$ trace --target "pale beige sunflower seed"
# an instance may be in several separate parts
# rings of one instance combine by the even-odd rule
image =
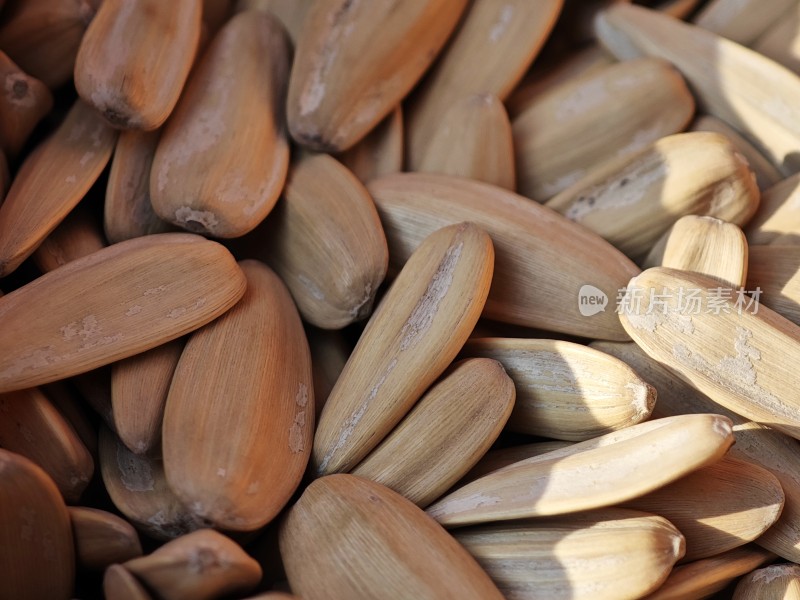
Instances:
[[[581,345],[564,341],[540,339],[481,338],[468,341],[461,354],[465,356],[476,356],[498,360],[505,368],[517,389],[517,396],[507,428],[513,431],[555,439],[574,441],[585,440],[636,424],[648,418],[656,401],[655,389],[644,381],[627,365],[617,359]]]
[[[513,464],[478,479],[452,492],[429,507],[426,512],[443,525],[450,527],[494,521],[556,515],[610,506],[638,497],[674,481],[695,470],[719,460],[733,443],[732,423],[727,417],[706,414],[681,416],[644,423]]]

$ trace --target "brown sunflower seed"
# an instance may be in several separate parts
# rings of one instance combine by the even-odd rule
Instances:
[[[163,426],[164,467],[169,486],[196,517],[219,528],[236,531],[254,531],[272,520],[289,500],[302,478],[311,450],[314,421],[314,402],[309,351],[298,313],[287,290],[276,274],[257,261],[245,261],[240,264],[247,278],[247,290],[241,301],[222,317],[190,336],[175,370],[166,403]]]
[[[407,0],[400,11],[397,2],[374,3],[354,3],[349,0],[325,0],[311,4],[298,39],[289,88],[287,112],[289,130],[297,142],[312,149],[327,152],[340,152],[348,149],[361,139],[392,111],[417,82],[436,56],[455,26],[466,4],[466,0]]]
[[[281,277],[291,292],[301,314],[307,322],[324,329],[339,329],[370,315],[375,296],[385,276],[389,259],[386,240],[374,202],[361,182],[345,167],[331,156],[323,154],[305,154],[295,161],[290,169],[282,199],[265,223],[244,241],[244,251],[270,265]]]
[[[295,45],[296,45],[302,30],[304,20],[313,0],[238,0],[235,7],[236,11],[240,12],[248,10],[259,10],[268,11],[277,17],[286,29]]]
[[[515,178],[513,141],[511,127],[505,108],[498,98],[489,94],[479,94],[465,97],[456,103],[444,114],[428,144],[416,170],[421,172],[438,173],[464,177],[493,184],[513,191],[516,187]]]
[[[28,458],[44,470],[52,479],[67,502],[76,503],[92,477],[94,470],[94,461],[81,440],[71,426],[39,388],[30,388],[7,394],[0,394],[0,447]]]
[[[94,110],[79,100],[75,103],[58,129],[29,155],[20,168],[0,209],[0,277],[7,275],[18,267],[79,202],[95,182],[108,162],[116,139],[116,133],[104,123]]]
[[[425,600],[441,599],[464,600],[500,600],[502,596],[488,577],[466,550],[411,502],[381,485],[351,475],[340,474],[324,477],[312,482],[289,512],[280,530],[280,549],[291,588],[305,599],[347,598],[352,600],[410,598]]]
[[[205,529],[185,535],[162,546],[149,555],[129,560],[123,566],[163,600],[210,600],[238,592],[244,592],[254,588],[261,579],[262,571],[257,562],[247,555],[241,547],[229,538],[213,530]]]
[[[404,136],[402,107],[398,107],[359,142],[348,150],[338,155],[337,158],[357,176],[364,184],[377,177],[402,171],[404,162]]]
[[[0,577],[3,595],[10,600],[36,600],[41,599],[66,600],[71,597],[75,576],[75,553],[69,515],[63,500],[52,480],[38,467],[28,459],[0,448],[0,545],[4,550],[3,559],[0,563]]]
[[[138,535],[135,530],[128,522],[113,514],[105,511],[86,507],[68,507],[75,539],[77,558],[78,563],[81,567],[89,569],[104,569],[114,563],[123,562],[142,555],[142,550]]]
[[[0,51],[0,86],[5,92],[0,98],[0,147],[7,156],[16,157],[35,127],[43,117],[49,113],[53,105],[53,98],[51,92],[41,81],[28,75],[17,66],[4,52]]]
[[[174,0],[165,3],[157,0],[104,0],[82,39],[75,63],[74,84],[81,98],[100,112],[109,124],[118,128],[152,130],[161,126],[175,107],[195,58],[200,36],[202,4],[196,0]]]
[[[33,2],[12,2],[3,10],[3,24],[0,28],[0,46],[23,70],[53,89],[60,87],[72,78],[76,56],[86,28],[95,15],[97,3],[92,0],[65,1],[61,0],[37,0]]]
[[[149,349],[181,336],[215,319],[237,302],[244,292],[245,278],[229,252],[220,245],[191,234],[161,234],[122,242],[70,263],[3,297],[0,301],[0,327],[5,333],[0,342],[0,393],[39,385],[91,370]],[[53,307],[53,298],[58,298],[59,306]]]
[[[91,212],[79,204],[42,242],[34,252],[32,258],[37,267],[44,273],[52,271],[72,261],[103,249],[107,245],[99,226]]]
[[[103,209],[105,234],[111,243],[115,243],[136,237],[170,231],[174,226],[159,218],[153,209],[150,196],[150,177],[152,164],[160,135],[160,132],[123,131],[119,135],[111,164]]]
[[[103,591],[106,598],[117,600],[152,600],[151,596],[135,576],[122,565],[116,564],[107,568],[104,574],[103,583]]]
[[[178,339],[113,364],[111,379],[111,399],[114,428],[121,441],[133,452],[138,454],[148,453],[160,449],[163,415],[170,386],[175,370],[184,348],[185,340]]]
[[[90,419],[87,405],[67,381],[62,381],[46,385],[41,388],[59,412],[64,416],[92,456],[97,457],[97,431],[95,425]]]
[[[103,483],[116,508],[139,529],[155,539],[166,540],[176,538],[203,526],[186,508],[168,486],[161,460],[145,455],[135,455],[112,433],[106,427],[101,427],[99,439],[99,459]]]
[[[261,11],[248,11],[236,15],[220,30],[191,74],[185,90],[161,136],[151,168],[150,191],[153,208],[162,219],[189,230],[219,237],[236,237],[248,232],[261,222],[274,206],[284,182],[288,166],[289,150],[283,123],[283,114],[291,51],[287,34],[276,19]]]
[[[445,369],[457,354],[477,321],[489,291],[494,265],[494,252],[490,236],[473,224],[462,223],[439,229],[424,240],[409,259],[369,321],[324,407],[315,436],[312,461],[315,472],[320,475],[350,470],[373,449],[406,414],[427,388]]]

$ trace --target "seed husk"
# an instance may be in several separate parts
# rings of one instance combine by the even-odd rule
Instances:
[[[17,600],[36,600],[44,598],[56,600],[66,600],[72,596],[75,573],[75,553],[69,516],[66,505],[54,483],[43,470],[27,459],[4,449],[0,449],[0,545],[5,551],[0,566],[0,577],[3,595],[7,598]]]
[[[638,423],[648,418],[656,401],[655,389],[644,381],[624,362],[579,344],[556,340],[534,339],[486,338],[469,340],[462,351],[462,356],[476,356],[494,359],[502,364],[513,381],[518,394],[507,428],[512,431],[560,440],[581,441]]]
[[[9,157],[16,157],[38,123],[49,113],[53,106],[53,97],[49,89],[40,81],[21,70],[4,52],[0,51],[0,86],[5,92],[0,98],[0,148]]]
[[[641,496],[721,458],[733,442],[731,421],[723,416],[706,414],[681,416],[640,424],[559,450],[515,463],[476,480],[452,492],[429,507],[426,512],[444,526],[450,527],[494,521],[563,514],[610,506]]]
[[[159,131],[146,132],[138,131],[122,131],[118,138],[111,164],[106,191],[104,209],[104,230],[109,242],[114,243],[141,236],[166,232],[175,228],[159,217],[153,209],[150,196],[150,177],[152,165],[160,135]]]
[[[475,94],[489,93],[504,101],[520,80],[539,52],[552,29],[563,5],[563,0],[542,0],[534,3],[524,0],[513,0],[503,3],[473,1],[441,57],[427,75],[420,87],[407,103],[406,124],[408,168],[418,170],[436,128],[447,111],[462,98]]]
[[[99,460],[103,482],[108,493],[117,509],[140,530],[153,538],[160,540],[170,540],[200,528],[202,525],[180,501],[167,484],[162,460],[145,455],[134,455],[107,427],[101,427],[99,438]]]
[[[800,361],[800,328],[768,308],[759,305],[757,313],[743,305],[740,315],[736,305],[736,292],[724,297],[718,281],[698,274],[658,267],[648,270],[630,281],[626,297],[631,309],[622,311],[620,320],[633,339],[652,357],[661,362],[719,404],[749,419],[775,428],[795,438],[800,438],[799,404],[793,391],[795,357]],[[689,306],[678,307],[680,290],[697,290],[701,308],[698,314],[684,314]],[[658,298],[649,297],[651,288],[657,290]],[[721,308],[717,315],[712,308],[717,305]],[[642,301],[637,307],[635,299],[638,295]],[[660,304],[656,308],[652,304],[654,300]]]
[[[699,600],[707,598],[724,589],[737,578],[774,559],[774,554],[751,544],[716,556],[675,567],[662,586],[646,599],[648,600]]]
[[[368,599],[393,599],[403,597],[420,599],[499,600],[503,597],[485,573],[463,547],[411,502],[381,485],[348,474],[338,474],[317,479],[308,486],[298,501],[290,510],[280,529],[280,548],[291,589],[306,600],[321,600],[329,598]]]
[[[634,156],[615,159],[596,169],[547,202],[546,206],[599,234],[633,259],[644,257],[656,242],[680,217],[693,214],[711,216],[737,224],[746,223],[758,209],[760,195],[753,174],[744,158],[724,136],[715,133],[696,132],[664,137]]]
[[[660,266],[697,273],[716,279],[724,286],[737,289],[745,285],[747,280],[749,251],[745,235],[738,226],[713,217],[688,215],[679,219],[652,250],[645,261],[645,266]]]
[[[114,428],[121,441],[134,453],[141,454],[152,452],[160,449],[163,415],[170,386],[175,370],[184,348],[185,340],[178,339],[113,364],[111,379],[111,399]]]
[[[686,541],[685,562],[706,558],[734,549],[756,539],[778,520],[784,505],[784,493],[778,480],[772,473],[752,463],[726,455],[715,463],[698,470],[668,485],[646,495],[624,503],[624,507],[657,514],[667,519],[680,530]]]
[[[453,30],[466,4],[466,0],[409,0],[403,4],[403,10],[397,10],[395,3],[353,3],[346,0],[327,0],[312,3],[307,13],[299,36],[290,80],[287,110],[288,127],[295,141],[313,150],[333,153],[347,150],[359,141],[393,110],[401,100],[415,85],[436,56]]]
[[[676,561],[684,554],[684,538],[669,521],[659,516],[625,509],[605,509],[562,517],[493,524],[456,530],[453,535],[478,561],[491,577],[508,600],[527,600],[535,598],[582,600],[615,600],[640,598],[657,588],[667,577]]]
[[[119,243],[72,262],[35,280],[0,299],[0,328],[6,333],[0,341],[0,393],[36,386],[88,371],[168,342],[213,320],[237,302],[244,292],[246,282],[243,274],[228,251],[220,245],[191,234],[161,234]],[[53,297],[59,300],[58,306],[53,306]]]
[[[190,598],[197,600],[211,600],[238,592],[245,592],[255,587],[261,578],[262,570],[258,563],[246,554],[240,546],[222,534],[210,529],[203,529],[183,536],[162,546],[149,555],[132,559],[124,563],[124,567],[164,600],[183,600]]]
[[[169,486],[196,517],[218,528],[234,531],[254,531],[273,519],[289,500],[300,482],[311,452],[314,421],[314,404],[310,357],[300,318],[287,290],[279,278],[261,262],[249,260],[240,263],[247,279],[247,290],[241,301],[226,314],[189,337],[174,373],[167,398],[163,424],[163,446],[164,466]]]
[[[419,401],[387,437],[350,472],[355,475],[377,482],[395,491],[423,508],[440,496],[461,478],[493,444],[506,422],[514,405],[514,385],[499,362],[483,358],[458,361]]]
[[[493,274],[494,254],[491,238],[481,229],[469,222],[442,228],[429,235],[413,253],[369,321],[324,407],[315,436],[312,460],[314,472],[319,475],[350,470],[374,448],[408,412],[431,383],[435,381],[456,356],[477,321],[486,299]]]
[[[58,129],[29,155],[20,168],[0,209],[0,277],[7,275],[16,269],[41,243],[78,203],[95,182],[108,162],[116,139],[116,132],[106,125],[92,108],[78,99]]]
[[[348,150],[336,157],[364,183],[380,176],[402,171],[404,163],[404,132],[402,107],[398,106],[379,124],[365,137]]]
[[[291,51],[288,35],[276,19],[262,11],[246,11],[231,18],[217,34],[192,72],[185,89],[171,117],[162,132],[151,167],[150,192],[153,208],[160,218],[191,231],[226,238],[241,236],[256,227],[272,209],[279,196],[288,169],[289,149],[283,119],[286,85],[289,74]]]
[[[125,520],[109,512],[89,507],[68,507],[75,540],[77,561],[80,566],[87,569],[103,569],[115,563],[123,562],[142,555],[142,550],[138,535],[133,527]]]
[[[244,241],[244,252],[260,259],[275,269],[289,289],[305,321],[325,329],[339,329],[369,316],[376,293],[385,276],[389,260],[386,239],[373,201],[363,184],[345,167],[331,156],[323,154],[304,154],[291,166],[281,201],[263,225]]]
[[[394,268],[402,266],[424,237],[441,227],[463,221],[470,221],[485,229],[492,238],[497,254],[495,277],[483,316],[498,321],[592,338],[623,340],[627,338],[614,311],[607,310],[588,319],[580,315],[577,293],[583,284],[592,284],[612,299],[639,268],[611,245],[594,234],[536,203],[496,186],[442,175],[407,173],[380,178],[367,185],[377,205],[389,246],[390,265]]]
[[[800,470],[800,456],[797,452],[797,442],[790,437],[773,429],[750,421],[715,403],[649,356],[634,343],[593,342],[591,346],[618,357],[629,364],[658,389],[659,399],[653,413],[655,417],[660,418],[682,414],[704,413],[715,411],[730,418],[734,424],[734,435],[737,441],[730,451],[730,456],[756,464],[768,470],[778,478],[785,496],[784,507],[779,520],[766,532],[758,538],[757,543],[767,549],[793,562],[800,560]]]
[[[683,79],[673,67],[663,60],[645,59],[616,63],[601,69],[591,70],[551,88],[534,97],[526,108],[517,115],[512,124],[515,148],[519,193],[539,201],[545,201],[574,184],[611,159],[623,159],[639,152],[660,138],[683,130],[694,114],[694,100]],[[620,106],[635,106],[635,110],[619,111]]]
[[[673,63],[691,85],[700,105],[709,113],[730,124],[754,143],[785,176],[800,170],[800,113],[794,100],[800,95],[800,78],[779,64],[740,45],[701,28],[638,6],[616,3],[599,16],[595,24],[599,40],[619,58],[630,58],[645,55],[661,57]]]
[[[462,99],[445,112],[428,144],[416,170],[421,172],[436,173],[464,177],[488,183],[514,191],[516,184],[515,179],[513,138],[508,114],[501,101],[491,94],[475,94]]]
[[[777,564],[754,570],[741,578],[734,591],[732,600],[796,600],[800,598],[800,565],[792,564]]]
[[[66,502],[76,503],[92,477],[94,470],[94,461],[81,440],[71,426],[39,388],[31,388],[0,395],[0,447],[26,457],[43,469],[55,483]]]
[[[104,0],[82,38],[75,64],[74,83],[81,98],[96,109],[111,126],[124,129],[152,130],[161,126],[175,107],[193,63],[200,38],[202,4],[196,0],[172,0],[166,3],[155,0]]]

